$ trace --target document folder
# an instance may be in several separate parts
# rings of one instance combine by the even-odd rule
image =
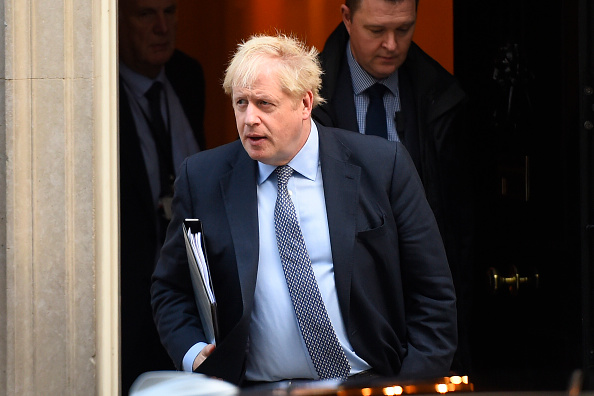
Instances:
[[[205,335],[207,339],[208,343],[216,345],[219,337],[218,330],[216,301],[212,284],[204,240],[204,235],[201,221],[197,219],[185,219],[183,223],[183,230],[191,277],[196,303]]]

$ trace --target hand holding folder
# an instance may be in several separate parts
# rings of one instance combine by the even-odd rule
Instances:
[[[216,308],[216,301],[209,270],[201,221],[197,219],[186,219],[183,223],[183,231],[192,283],[196,302],[204,332],[208,342],[215,345],[218,340],[218,326]]]

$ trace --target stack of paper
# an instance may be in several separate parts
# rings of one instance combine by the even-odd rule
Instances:
[[[201,221],[197,219],[186,219],[183,225],[183,229],[189,266],[194,292],[196,302],[204,332],[208,342],[215,345],[218,338],[218,328],[216,310],[216,301],[209,270]]]

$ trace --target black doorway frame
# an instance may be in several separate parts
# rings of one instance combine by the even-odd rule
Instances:
[[[594,70],[594,6],[590,0],[579,0],[579,34],[578,38],[579,46],[579,62],[580,114],[578,127],[580,132],[581,194],[581,212],[582,272],[583,339],[584,351],[583,362],[585,378],[584,385],[590,389],[594,388],[594,292],[593,288],[594,282],[594,84],[593,74]]]

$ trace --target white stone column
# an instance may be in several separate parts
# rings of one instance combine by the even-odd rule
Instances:
[[[118,393],[118,269],[116,51],[115,0],[0,0],[0,13],[4,22],[0,47],[4,62],[0,67],[0,182],[0,362],[0,395],[113,395]]]

